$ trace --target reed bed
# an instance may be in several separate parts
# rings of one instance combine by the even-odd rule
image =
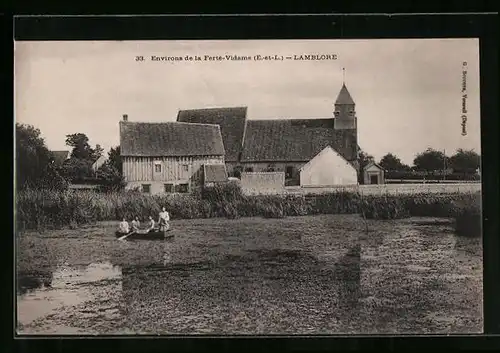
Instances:
[[[162,207],[167,207],[173,219],[185,219],[223,217],[235,219],[241,217],[255,217],[278,218],[319,214],[350,214],[361,213],[368,219],[395,219],[416,216],[449,217],[456,219],[457,228],[468,234],[477,232],[470,229],[471,224],[480,220],[480,194],[457,193],[453,194],[376,195],[364,196],[351,191],[311,195],[269,195],[247,196],[242,193],[238,185],[231,183],[206,189],[198,195],[149,195],[136,192],[122,192],[100,193],[85,191],[22,190],[16,194],[16,223],[18,230],[58,228],[111,220],[130,219],[137,216],[145,220],[149,216],[156,217]]]

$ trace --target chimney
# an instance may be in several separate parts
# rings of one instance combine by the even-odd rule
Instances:
[[[123,114],[123,121],[126,122],[128,121],[128,115],[127,114]]]

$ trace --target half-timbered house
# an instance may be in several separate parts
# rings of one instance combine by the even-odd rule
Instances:
[[[123,119],[120,123],[120,150],[123,166],[123,175],[126,182],[126,189],[138,189],[146,193],[156,194],[163,193],[190,193],[203,185],[203,165],[211,165],[224,164],[224,147],[219,125],[173,122],[156,123],[136,122],[130,122],[125,114]]]

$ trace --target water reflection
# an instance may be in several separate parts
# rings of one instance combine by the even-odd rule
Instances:
[[[215,259],[188,263],[175,262],[175,249],[170,241],[163,244],[163,261],[156,263],[116,266],[110,263],[94,263],[87,266],[59,266],[51,275],[51,287],[43,286],[29,292],[18,292],[18,317],[20,333],[68,334],[73,333],[118,333],[127,331],[145,333],[181,333],[185,334],[210,333],[299,333],[353,332],[347,325],[356,307],[360,280],[359,245],[354,246],[348,251],[344,251],[336,263],[328,265],[307,251],[286,249],[254,249]]]
[[[57,329],[54,321],[48,320],[44,329],[44,322],[38,322],[39,320],[49,316],[62,323],[70,316],[77,316],[81,319],[96,317],[98,312],[103,307],[96,307],[96,303],[118,299],[121,291],[121,268],[108,263],[94,263],[87,266],[58,266],[50,277],[44,277],[34,280],[21,274],[17,279],[22,283],[30,282],[34,283],[47,282],[47,278],[51,279],[50,285],[39,286],[29,291],[22,290],[18,292],[17,301],[17,319],[21,327],[20,333],[30,332],[30,325],[34,325],[38,333],[47,333]],[[53,332],[58,334],[73,333],[72,328],[63,328]],[[54,326],[50,331],[48,326]]]
[[[47,288],[51,287],[52,282],[53,278],[53,272],[48,270],[43,271],[39,271],[32,273],[18,273],[16,277],[17,277],[17,293],[21,294],[25,294],[30,291],[41,288],[45,287]]]

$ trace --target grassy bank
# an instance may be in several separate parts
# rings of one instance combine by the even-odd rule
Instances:
[[[150,195],[134,192],[109,193],[105,194],[86,192],[38,190],[21,191],[17,194],[16,221],[19,230],[32,229],[57,228],[110,220],[129,219],[136,216],[145,219],[150,215],[155,217],[163,206],[168,209],[173,219],[189,219],[223,217],[230,218],[249,217],[282,218],[288,216],[299,216],[319,214],[346,214],[363,213],[367,219],[395,219],[413,216],[456,217],[458,225],[470,223],[470,217],[480,216],[480,194],[433,194],[361,196],[352,192],[344,192],[305,196],[287,195],[253,196],[244,196],[237,185],[230,185],[210,189],[197,196],[175,195]]]

